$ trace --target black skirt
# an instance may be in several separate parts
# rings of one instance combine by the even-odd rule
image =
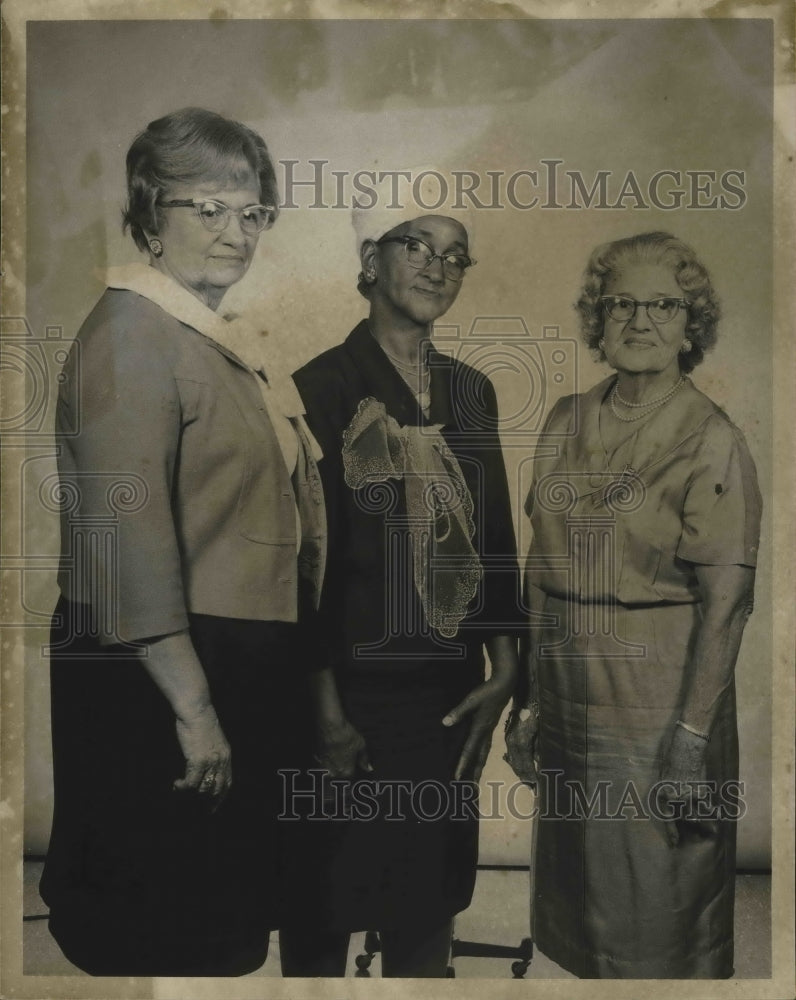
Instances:
[[[471,781],[453,782],[453,775],[469,729],[469,720],[449,729],[441,724],[442,717],[484,679],[484,663],[480,645],[471,649],[465,663],[422,662],[411,667],[342,670],[337,678],[347,717],[365,739],[373,772],[359,772],[352,781],[325,787],[326,799],[296,796],[294,815],[302,814],[287,849],[286,868],[291,877],[292,923],[310,923],[346,932],[442,922],[469,906],[475,883],[478,848],[477,787]],[[317,775],[297,777],[295,787],[300,791],[323,788]]]
[[[54,813],[50,845],[41,885],[41,896],[50,908],[50,930],[69,960],[94,975],[240,975],[257,969],[267,956],[269,930],[279,925],[281,844],[277,816],[282,802],[279,769],[293,767],[308,740],[305,684],[297,625],[190,615],[190,635],[208,679],[212,701],[231,747],[233,783],[227,798],[214,814],[197,794],[174,792],[172,782],[184,773],[184,760],[176,738],[174,712],[141,664],[118,647],[101,647],[92,639],[70,635],[70,606],[62,598],[53,620],[51,665]]]

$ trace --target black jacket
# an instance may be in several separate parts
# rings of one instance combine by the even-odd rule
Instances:
[[[399,667],[440,659],[460,660],[482,656],[481,644],[491,635],[518,633],[522,626],[516,547],[505,468],[497,432],[497,404],[493,386],[485,375],[432,349],[428,355],[431,372],[431,409],[427,420],[412,393],[370,333],[365,320],[352,331],[343,344],[325,351],[293,375],[307,409],[307,421],[325,454],[319,465],[327,504],[329,548],[321,611],[328,653],[326,663],[336,667]],[[441,424],[443,437],[457,459],[474,503],[475,532],[472,542],[484,569],[483,579],[455,638],[443,640],[429,629],[412,583],[411,550],[400,527],[402,483],[374,492],[366,504],[343,479],[342,436],[362,400],[370,395],[381,402],[400,425]]]

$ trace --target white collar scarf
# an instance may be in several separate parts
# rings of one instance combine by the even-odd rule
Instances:
[[[305,408],[291,375],[282,368],[266,350],[263,335],[252,322],[242,317],[227,319],[213,311],[175,281],[148,265],[138,263],[108,269],[104,277],[107,287],[132,291],[150,300],[179,321],[191,327],[233,355],[240,364],[254,374],[269,408],[275,406],[284,417],[297,421],[307,436],[316,460],[322,458],[322,451],[304,421]]]

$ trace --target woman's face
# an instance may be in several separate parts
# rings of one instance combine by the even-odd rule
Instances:
[[[247,234],[241,230],[239,217],[232,212],[225,229],[216,233],[206,229],[192,207],[167,207],[163,209],[165,221],[158,235],[163,247],[162,257],[153,258],[153,265],[173,278],[211,308],[215,309],[228,288],[243,277],[248,269],[259,238],[259,233]],[[250,170],[248,174],[226,183],[222,181],[195,182],[170,186],[161,201],[214,199],[236,210],[261,203],[259,185],[254,174]]]
[[[674,318],[665,323],[657,324],[649,317],[646,307],[638,305],[633,316],[628,321],[618,322],[604,312],[603,350],[609,364],[617,371],[632,374],[666,374],[675,377],[679,375],[678,354],[685,338],[687,310],[682,308],[675,313]],[[671,269],[663,264],[629,263],[607,280],[604,290],[605,295],[619,295],[643,302],[665,297],[685,298]]]
[[[419,269],[408,264],[404,244],[391,242],[378,245],[375,265],[377,278],[371,292],[371,307],[390,314],[403,326],[407,319],[416,325],[426,327],[445,313],[452,305],[459,293],[462,282],[445,277],[441,260],[437,257],[425,268]],[[410,236],[424,242],[438,254],[449,253],[468,254],[468,243],[466,230],[459,222],[442,216],[425,216],[404,224],[390,232],[389,236]]]

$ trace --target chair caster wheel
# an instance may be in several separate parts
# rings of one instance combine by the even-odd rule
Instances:
[[[516,961],[511,964],[511,969],[514,979],[522,979],[527,971],[529,963],[526,961]]]
[[[358,971],[355,973],[355,977],[362,978],[370,978],[369,968],[376,953],[381,952],[381,943],[379,933],[371,930],[366,932],[364,943],[364,953],[356,956],[355,963]]]

